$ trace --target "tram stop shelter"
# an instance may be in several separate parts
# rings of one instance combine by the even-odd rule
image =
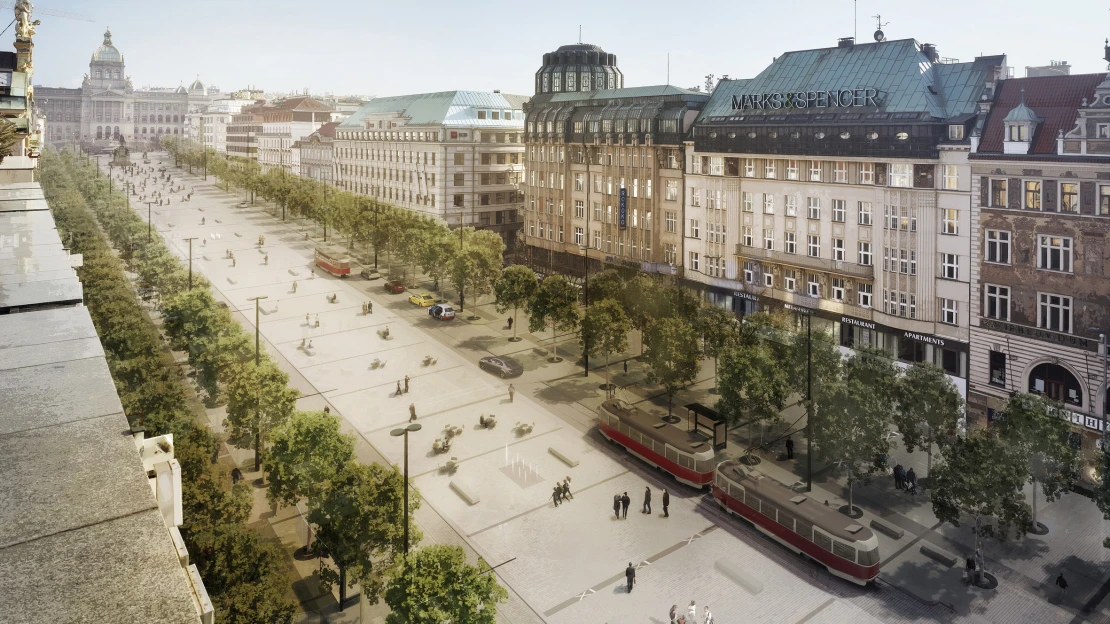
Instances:
[[[705,433],[711,437],[714,449],[724,449],[727,445],[727,431],[725,422],[716,411],[697,402],[685,405],[688,415],[688,431]]]

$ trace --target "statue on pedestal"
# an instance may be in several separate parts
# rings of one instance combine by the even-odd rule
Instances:
[[[42,23],[38,20],[31,21],[32,16],[33,6],[29,0],[16,0],[14,7],[16,26],[15,32],[17,41],[30,41],[35,32],[35,27]]]

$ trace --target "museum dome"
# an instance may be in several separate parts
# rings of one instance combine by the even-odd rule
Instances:
[[[180,85],[175,91],[175,93],[180,94],[187,94],[188,92],[184,86]]]
[[[189,86],[188,91],[191,92],[197,92],[204,93],[206,89],[204,84],[200,81],[199,77]]]
[[[110,29],[105,31],[103,43],[95,52],[92,59],[93,61],[108,62],[122,62],[123,58],[121,54],[116,47],[112,45]]]

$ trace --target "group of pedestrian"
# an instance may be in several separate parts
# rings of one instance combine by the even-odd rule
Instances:
[[[397,380],[396,391],[396,396],[400,396],[409,392],[410,377],[406,374],[403,380],[404,385],[402,390],[402,380]]]
[[[912,467],[907,471],[899,462],[893,469],[893,473],[896,489],[904,490],[913,495],[917,495],[917,483],[916,474]]]
[[[698,624],[697,615],[696,602],[692,599],[685,614],[679,614],[677,605],[672,605],[669,614],[669,618],[670,624]],[[702,624],[712,624],[714,620],[708,605],[704,606]]]
[[[627,519],[627,510],[630,505],[631,500],[626,491],[622,494],[615,494],[613,501],[613,508],[616,519]],[[646,485],[641,513],[648,514],[652,514],[651,503],[651,487]],[[670,496],[668,490],[664,488],[662,496],[662,502],[664,517],[669,517],[669,513],[668,509],[670,501]]]
[[[367,300],[362,305],[362,311],[363,315],[372,314],[373,312],[373,305],[371,301]]]
[[[559,506],[560,502],[565,502],[566,500],[574,498],[570,491],[570,478],[568,475],[563,482],[557,482],[553,489],[552,497],[555,507]]]

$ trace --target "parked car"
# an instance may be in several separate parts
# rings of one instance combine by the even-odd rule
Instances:
[[[489,356],[479,359],[479,365],[482,369],[495,374],[503,378],[519,376],[523,373],[523,367],[509,357],[495,357]]]
[[[409,298],[410,303],[424,307],[428,307],[435,304],[435,299],[429,293],[422,293],[420,294],[412,294]]]
[[[388,293],[395,294],[401,293],[405,292],[406,288],[403,282],[399,280],[391,280],[393,281],[388,281],[384,284],[384,288]]]
[[[429,308],[429,315],[438,320],[450,320],[456,317],[456,313],[452,306],[445,304],[437,304],[439,305],[434,305]]]
[[[381,278],[380,274],[377,269],[372,268],[368,267],[364,267],[360,272],[360,274],[364,279],[371,280],[376,280]]]

